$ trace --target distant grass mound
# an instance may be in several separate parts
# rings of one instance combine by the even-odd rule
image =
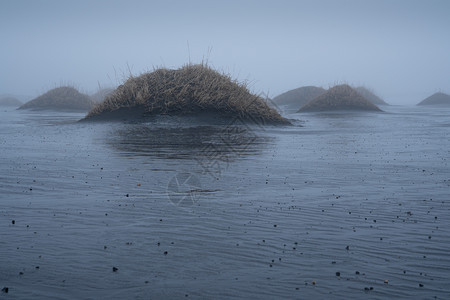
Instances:
[[[105,100],[106,97],[110,95],[114,92],[114,89],[112,88],[102,88],[104,89],[99,89],[98,91],[91,95],[90,96],[93,102],[98,103],[99,103]]]
[[[299,112],[307,112],[330,111],[346,111],[350,110],[371,111],[381,111],[376,105],[372,103],[362,96],[352,88],[348,85],[344,84],[345,85],[338,85],[330,89],[325,93],[317,97],[302,107],[300,108]]]
[[[306,86],[288,91],[277,96],[273,98],[274,102],[279,105],[284,105],[295,106],[296,110],[315,98],[326,92],[326,90],[320,87],[312,86]]]
[[[9,96],[5,97],[0,98],[0,106],[10,106],[17,107],[22,105],[22,102],[17,99],[17,98]]]
[[[361,86],[360,87],[356,87],[355,90],[362,96],[368,100],[372,103],[376,105],[390,105],[378,96],[371,90],[365,87]]]
[[[274,109],[269,107],[262,97],[250,93],[246,86],[232,79],[227,75],[218,72],[203,64],[194,66],[190,64],[176,70],[171,70],[163,68],[135,77],[130,77],[124,84],[119,87],[101,103],[96,105],[88,114],[84,120],[94,119],[121,119],[124,115],[131,114],[131,118],[135,119],[150,116],[161,115],[184,116],[182,115],[197,116],[211,114],[218,117],[233,118],[239,118],[243,120],[256,120],[263,123],[290,123]]]
[[[53,89],[38,97],[22,105],[19,109],[49,110],[57,110],[80,111],[87,111],[93,107],[93,103],[90,97],[77,91],[76,89],[72,87],[65,86]]]
[[[428,97],[416,105],[450,105],[450,95],[440,92],[438,92]]]

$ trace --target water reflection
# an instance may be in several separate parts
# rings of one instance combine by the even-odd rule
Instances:
[[[176,127],[166,126],[162,127],[147,123],[148,124],[125,124],[110,133],[107,137],[107,144],[117,151],[120,155],[128,157],[141,156],[148,156],[166,159],[191,159],[233,161],[237,159],[251,155],[259,154],[270,142],[273,138],[267,136],[263,130],[242,124],[236,124],[225,126],[211,126],[207,125],[188,127]]]

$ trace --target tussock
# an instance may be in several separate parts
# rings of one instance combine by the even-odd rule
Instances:
[[[319,96],[302,107],[299,111],[300,112],[333,111],[342,110],[352,110],[375,111],[381,111],[377,106],[366,99],[348,85],[344,84],[345,85],[339,85],[329,89],[327,92]]]
[[[428,97],[416,105],[450,105],[450,95],[440,92],[438,92]]]
[[[124,84],[119,87],[101,103],[96,105],[88,114],[85,119],[99,119],[110,116],[114,118],[120,118],[122,112],[132,111],[142,117],[161,114],[172,115],[194,115],[205,112],[217,114],[224,117],[235,117],[245,120],[256,119],[265,123],[289,123],[277,111],[267,105],[262,97],[250,93],[245,84],[240,83],[226,75],[218,72],[203,64],[195,65],[190,64],[176,70],[161,68],[137,77],[130,77]]]
[[[63,86],[51,90],[19,107],[19,109],[30,109],[39,110],[43,109],[56,110],[66,110],[83,111],[87,111],[93,107],[93,103],[90,97],[77,91],[75,88],[67,86]]]

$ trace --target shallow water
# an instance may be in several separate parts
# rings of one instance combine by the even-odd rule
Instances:
[[[450,109],[388,106],[383,113],[290,114],[289,118],[303,120],[290,127],[272,127],[248,126],[235,122],[229,126],[178,126],[170,124],[75,123],[84,115],[73,113],[34,112],[0,109],[0,288],[9,287],[9,293],[0,292],[0,298],[17,299],[181,298],[248,299],[298,298],[369,299],[393,298],[448,299],[450,295],[450,166]]]

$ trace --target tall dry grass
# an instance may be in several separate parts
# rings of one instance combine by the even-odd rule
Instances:
[[[279,123],[288,123],[277,111],[267,105],[262,97],[250,93],[246,85],[233,79],[228,75],[217,72],[205,64],[188,64],[177,70],[162,68],[135,77],[131,76],[125,83],[121,85],[101,103],[93,107],[86,117],[88,119],[125,108],[141,107],[144,115],[164,114],[183,115],[201,112],[214,112],[224,116],[237,117],[243,119],[257,119],[264,122]]]

